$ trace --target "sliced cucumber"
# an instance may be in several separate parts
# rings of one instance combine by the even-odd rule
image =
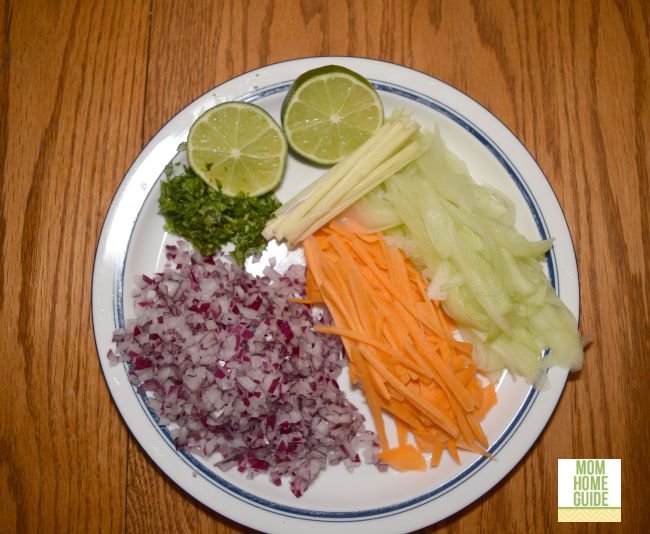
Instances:
[[[424,154],[355,206],[355,212],[369,228],[389,227],[397,242],[430,279],[430,296],[444,301],[445,309],[458,323],[464,336],[475,345],[475,356],[487,372],[505,367],[540,388],[545,382],[545,370],[554,364],[576,369],[581,366],[583,355],[582,344],[575,319],[553,290],[540,262],[552,244],[550,240],[530,241],[520,234],[514,226],[516,213],[513,202],[499,192],[474,182],[463,162],[446,148],[440,133],[424,134],[428,149]]]

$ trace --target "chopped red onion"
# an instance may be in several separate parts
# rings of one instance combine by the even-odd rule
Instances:
[[[375,434],[365,430],[363,417],[338,387],[336,380],[343,363],[342,345],[337,337],[318,334],[312,329],[316,323],[332,324],[328,311],[315,311],[304,305],[288,302],[288,297],[303,297],[305,278],[304,266],[292,265],[283,275],[268,266],[260,278],[250,275],[227,256],[202,257],[179,242],[177,246],[167,246],[168,266],[164,273],[137,278],[134,294],[137,317],[113,334],[117,352],[109,351],[108,358],[111,363],[128,362],[131,381],[149,396],[149,404],[164,424],[175,424],[172,433],[177,447],[207,457],[216,452],[222,457],[215,465],[224,470],[235,467],[250,478],[264,471],[275,485],[280,485],[282,476],[289,476],[291,491],[299,498],[322,468],[343,462],[349,470],[360,464],[360,450],[368,463],[377,463],[378,442]]]

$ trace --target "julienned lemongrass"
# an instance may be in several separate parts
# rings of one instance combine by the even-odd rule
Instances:
[[[330,169],[312,184],[274,212],[274,216],[267,224],[263,232],[265,239],[285,240],[291,245],[296,245],[334,218],[359,199],[422,154],[425,147],[418,135],[420,125],[403,112],[399,112],[388,121],[355,152]]]

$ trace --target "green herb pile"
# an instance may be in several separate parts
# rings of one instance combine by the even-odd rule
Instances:
[[[168,179],[161,182],[160,212],[165,218],[165,230],[176,234],[188,240],[203,255],[212,255],[221,249],[224,244],[232,243],[236,249],[230,253],[237,263],[242,264],[248,256],[263,251],[267,242],[261,234],[272,213],[281,205],[272,192],[256,197],[247,197],[243,193],[233,198],[211,188],[189,167],[185,167],[184,173],[177,176],[171,176],[171,169],[166,169]]]

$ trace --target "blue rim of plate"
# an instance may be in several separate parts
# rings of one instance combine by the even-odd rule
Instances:
[[[393,505],[364,510],[344,512],[313,510],[279,504],[252,494],[225,480],[196,459],[193,455],[182,449],[176,449],[169,430],[159,423],[159,418],[150,406],[146,395],[137,393],[137,387],[132,385],[132,391],[152,424],[167,446],[176,453],[178,457],[196,473],[217,488],[246,503],[276,514],[289,517],[322,522],[345,522],[371,520],[403,513],[428,503],[444,495],[462,483],[466,482],[486,465],[489,459],[481,456],[456,475],[433,489],[421,495]],[[469,133],[482,144],[507,172],[524,199],[533,218],[541,239],[547,239],[549,235],[548,227],[538,203],[530,189],[506,154],[483,132],[471,121],[455,110],[431,97],[396,84],[370,79],[372,85],[379,91],[399,96],[425,106],[450,119]],[[114,321],[117,328],[124,328],[124,272],[132,235],[143,208],[149,199],[154,183],[143,201],[122,254],[122,262],[115,274],[113,307]],[[538,395],[538,391],[530,387],[521,405],[507,427],[487,450],[495,456],[509,441],[526,417]],[[236,99],[245,102],[253,102],[288,90],[293,81],[287,81],[274,84],[251,92]],[[550,283],[558,295],[560,291],[554,248],[546,256]]]

